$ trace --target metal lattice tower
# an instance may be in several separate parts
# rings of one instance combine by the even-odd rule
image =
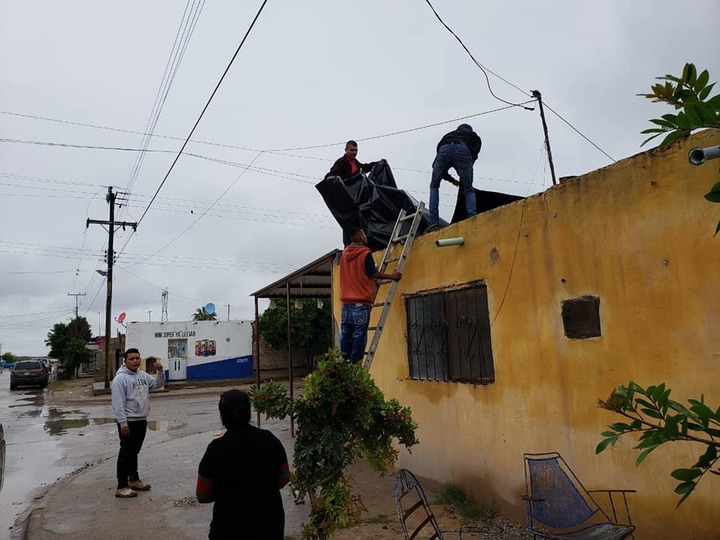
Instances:
[[[162,291],[161,300],[162,305],[161,318],[161,323],[165,323],[168,322],[168,290],[166,289]]]

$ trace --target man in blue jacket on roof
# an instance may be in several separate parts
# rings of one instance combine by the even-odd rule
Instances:
[[[469,124],[460,124],[457,129],[444,135],[437,145],[437,152],[433,165],[430,189],[429,211],[431,223],[427,231],[436,230],[439,226],[439,187],[443,178],[447,176],[450,168],[454,168],[459,176],[461,189],[464,193],[467,217],[476,216],[476,200],[473,188],[473,166],[479,154],[482,143],[480,138]]]

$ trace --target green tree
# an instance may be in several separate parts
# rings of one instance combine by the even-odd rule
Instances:
[[[610,430],[602,433],[603,439],[596,448],[596,453],[602,452],[610,445],[614,445],[621,436],[631,434],[640,434],[638,443],[634,448],[640,452],[635,464],[640,465],[651,452],[660,446],[672,441],[695,441],[705,445],[706,450],[690,468],[683,468],[672,471],[671,476],[680,482],[674,492],[681,496],[678,506],[693,492],[698,482],[709,472],[720,476],[720,468],[713,469],[719,459],[720,441],[720,408],[714,410],[706,405],[703,396],[698,400],[689,398],[687,407],[669,398],[672,391],[662,384],[645,389],[631,380],[627,387],[622,386],[614,390],[606,401],[599,400],[598,405],[602,408],[623,416],[631,422],[620,422],[609,425]]]
[[[89,363],[93,358],[93,354],[86,346],[87,342],[85,340],[76,338],[71,338],[64,352],[63,363],[68,373],[76,377],[78,367],[83,364]]]
[[[48,334],[45,344],[50,347],[49,357],[59,360],[66,368],[66,372],[71,375],[75,374],[79,365],[88,362],[92,359],[92,353],[86,348],[86,344],[92,337],[89,323],[85,317],[76,317],[68,323],[56,323]]]
[[[292,345],[304,351],[308,365],[311,365],[312,359],[315,355],[324,353],[332,346],[331,309],[329,302],[324,302],[319,309],[317,299],[306,299],[300,300],[301,308],[297,309],[293,302],[290,309]],[[266,309],[260,317],[260,334],[274,349],[281,350],[287,349],[287,303],[283,300],[278,300],[275,307]]]
[[[361,457],[366,457],[371,466],[382,475],[397,461],[398,452],[393,443],[395,439],[407,449],[418,443],[415,434],[417,426],[412,419],[410,408],[403,407],[394,399],[387,401],[362,365],[343,362],[340,351],[334,350],[318,363],[316,370],[307,377],[303,397],[293,400],[288,397],[285,386],[275,382],[269,382],[251,390],[253,404],[257,411],[276,418],[293,417],[297,425],[297,434],[294,447],[294,470],[290,484],[298,497],[308,496],[311,503],[311,514],[302,531],[303,539],[325,540],[336,530],[357,521],[364,506],[358,495],[353,492],[350,478],[344,469]]]
[[[217,313],[214,312],[211,314],[207,312],[205,306],[197,308],[195,312],[192,316],[192,321],[213,321],[217,320]]]
[[[12,353],[10,352],[6,352],[5,354],[4,352],[0,358],[3,362],[10,363],[14,363],[17,361],[17,357]]]
[[[92,334],[90,325],[86,318],[79,316],[70,321],[68,325],[69,333],[70,337],[80,339],[86,342],[92,338]]]
[[[680,77],[668,75],[656,78],[665,82],[652,85],[650,94],[637,94],[653,101],[669,104],[680,111],[676,114],[665,114],[661,118],[649,120],[656,126],[642,131],[642,133],[652,135],[641,144],[644,144],[661,135],[666,134],[659,147],[664,148],[678,140],[687,137],[694,131],[705,128],[720,129],[720,94],[710,97],[711,92],[716,83],[709,83],[710,75],[706,69],[699,74],[693,63],[686,63]],[[716,182],[705,196],[708,201],[720,204],[720,182]],[[720,222],[718,222],[714,235],[720,232]]]
[[[65,323],[56,323],[49,332],[45,341],[45,344],[50,347],[49,357],[61,360],[63,359],[64,353],[71,338],[70,335],[69,325]]]

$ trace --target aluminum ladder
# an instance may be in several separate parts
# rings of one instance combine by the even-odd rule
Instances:
[[[393,271],[402,272],[420,224],[424,207],[424,203],[420,201],[414,213],[409,214],[403,208],[399,213],[389,241],[377,271],[383,273],[389,273]],[[370,326],[367,331],[372,331],[372,337],[369,348],[365,352],[363,364],[364,368],[369,370],[372,364],[386,322],[389,314],[391,305],[398,287],[398,281],[390,280],[380,280],[377,286],[375,299],[371,309],[371,318],[374,310],[381,308],[381,313],[375,326]],[[377,298],[380,287],[387,284],[391,285],[383,301],[378,303]],[[402,244],[402,250],[398,257],[391,258],[394,249],[397,244]],[[394,263],[394,267],[388,268]]]

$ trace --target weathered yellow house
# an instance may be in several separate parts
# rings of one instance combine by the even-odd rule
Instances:
[[[385,394],[412,408],[420,442],[411,454],[401,453],[400,464],[431,480],[460,483],[480,502],[520,519],[524,514],[523,452],[559,451],[588,488],[636,488],[629,501],[638,539],[720,539],[720,477],[709,475],[678,510],[671,470],[692,465],[705,447],[683,442],[662,446],[636,468],[635,439],[624,440],[597,456],[594,451],[607,425],[621,419],[595,405],[615,387],[633,380],[644,386],[665,382],[679,401],[704,395],[711,406],[720,406],[720,237],[713,238],[720,208],[702,197],[719,178],[720,159],[695,168],[687,162],[690,148],[720,144],[720,135],[704,132],[661,152],[649,151],[585,175],[568,179],[547,191],[415,239],[371,372]],[[436,247],[435,240],[462,236],[464,245]]]

